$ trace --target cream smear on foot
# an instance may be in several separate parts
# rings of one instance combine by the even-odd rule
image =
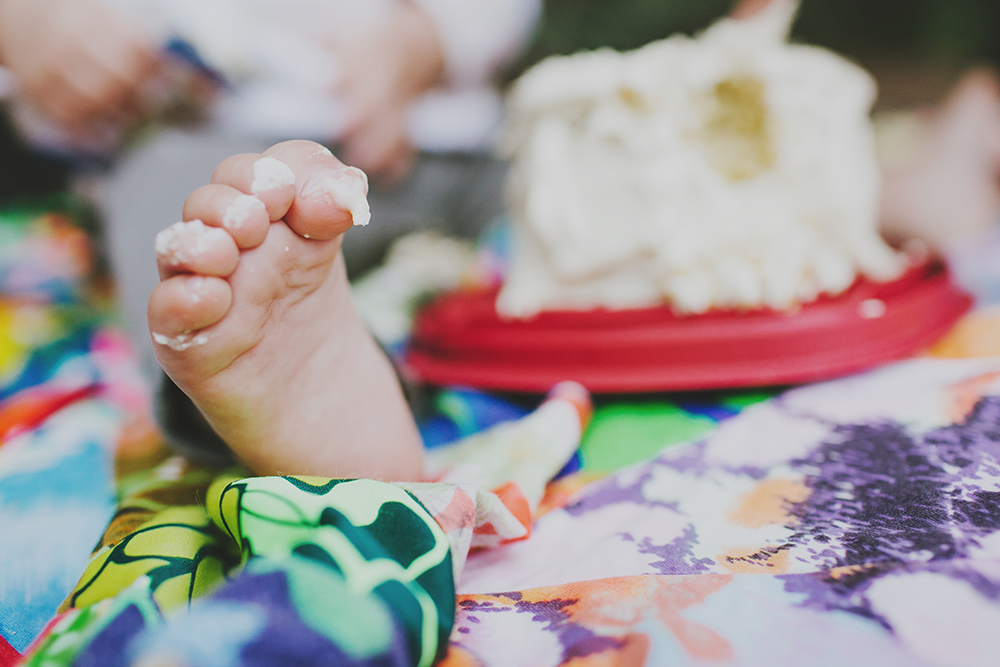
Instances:
[[[884,244],[877,230],[881,179],[869,113],[877,92],[872,78],[860,68],[824,49],[786,43],[798,2],[778,0],[749,20],[723,19],[696,38],[675,36],[628,53],[606,50],[548,59],[523,75],[509,97],[510,120],[505,147],[514,160],[509,187],[517,240],[516,255],[496,305],[503,316],[527,317],[542,310],[646,307],[666,301],[680,313],[700,313],[712,308],[785,308],[845,290],[860,272],[880,281],[899,275],[905,261]]]
[[[163,230],[156,235],[154,248],[157,255],[171,266],[177,266],[189,262],[203,254],[216,242],[225,241],[228,233],[221,229],[207,226],[199,218],[185,222],[178,222]]]
[[[155,332],[151,332],[153,340],[158,344],[166,346],[175,351],[186,351],[192,347],[202,345],[208,342],[208,336],[204,334],[195,334],[191,332],[180,334],[174,337],[170,337]]]
[[[266,206],[260,199],[253,195],[239,194],[229,205],[224,212],[222,223],[223,227],[230,230],[238,230],[243,226],[251,214],[255,211],[266,211]]]
[[[337,170],[328,170],[311,176],[309,181],[303,189],[302,194],[309,197],[321,197],[351,214],[354,226],[367,226],[371,218],[370,207],[367,199],[368,187],[367,175],[361,170],[355,167],[347,167]]]
[[[251,187],[251,192],[256,195],[284,186],[295,184],[295,177],[290,167],[284,163],[272,157],[263,157],[254,162],[254,177]]]

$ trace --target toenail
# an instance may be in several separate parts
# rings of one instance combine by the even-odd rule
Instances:
[[[333,156],[333,154],[327,146],[319,145],[312,155],[317,156]]]
[[[258,194],[283,186],[294,185],[295,177],[290,167],[284,163],[272,157],[263,157],[254,162],[254,179],[251,186],[251,193]]]
[[[302,191],[303,196],[322,198],[350,213],[354,226],[366,226],[370,221],[371,216],[369,204],[367,200],[368,180],[366,174],[361,170],[354,167],[346,167],[335,170],[322,170],[310,176]]]
[[[259,198],[253,195],[240,194],[228,205],[224,213],[222,223],[223,227],[227,229],[236,230],[241,228],[253,212],[258,210],[266,212],[266,206]]]

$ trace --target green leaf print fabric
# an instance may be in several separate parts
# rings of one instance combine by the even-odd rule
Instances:
[[[126,497],[81,580],[25,664],[34,666],[142,664],[144,657],[199,665],[262,664],[280,654],[284,664],[430,665],[444,654],[455,613],[455,595],[450,540],[434,518],[412,494],[398,486],[370,480],[335,480],[301,477],[246,478],[191,468],[173,476],[161,466]]]

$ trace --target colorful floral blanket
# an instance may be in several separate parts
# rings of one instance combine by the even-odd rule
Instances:
[[[243,470],[205,470],[168,455],[151,425],[148,388],[139,376],[125,337],[115,328],[74,207],[59,202],[0,215],[0,451],[0,665],[432,665],[759,665],[994,665],[1000,614],[1000,356],[1000,314],[980,308],[928,355],[841,380],[766,394],[741,393],[591,402],[578,386],[562,386],[534,410],[461,389],[439,395],[437,415],[423,424],[428,441],[462,438],[428,451],[434,483],[395,485],[369,480],[248,477]]]

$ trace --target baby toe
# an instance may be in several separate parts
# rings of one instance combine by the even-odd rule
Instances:
[[[368,181],[363,171],[354,167],[325,168],[312,172],[304,182],[285,220],[293,230],[303,235],[310,234],[318,238],[330,238],[343,233],[352,226],[366,226],[372,217],[367,199]]]
[[[264,156],[256,154],[242,154],[228,158],[219,164],[212,176],[211,183],[231,186],[243,193],[253,195],[263,202],[272,221],[283,218],[294,198],[296,177],[294,171],[282,161],[272,156]]]
[[[346,166],[321,145],[307,141],[291,141],[278,144],[266,151],[266,155],[278,158],[292,169],[296,177],[296,196],[284,218],[287,225],[300,236],[324,240],[335,238],[354,225],[367,225],[370,218],[370,212],[367,199],[368,183],[366,175],[359,169]]]
[[[181,273],[194,273],[203,275],[224,277],[229,275],[235,270],[239,260],[239,249],[233,237],[224,229],[206,225],[200,218],[184,222],[179,222],[158,233],[155,242],[155,250],[161,279]]]
[[[235,188],[224,184],[210,184],[197,189],[188,198],[184,205],[183,214],[185,220],[199,219],[209,226],[222,228],[231,234],[240,250],[256,247],[266,238],[271,219],[266,206],[256,195],[246,194]]]
[[[159,283],[152,293],[148,308],[148,322],[154,343],[178,352],[207,342],[208,336],[198,332],[220,321],[228,312],[232,303],[232,291],[227,281],[214,277],[188,276],[173,276]]]

